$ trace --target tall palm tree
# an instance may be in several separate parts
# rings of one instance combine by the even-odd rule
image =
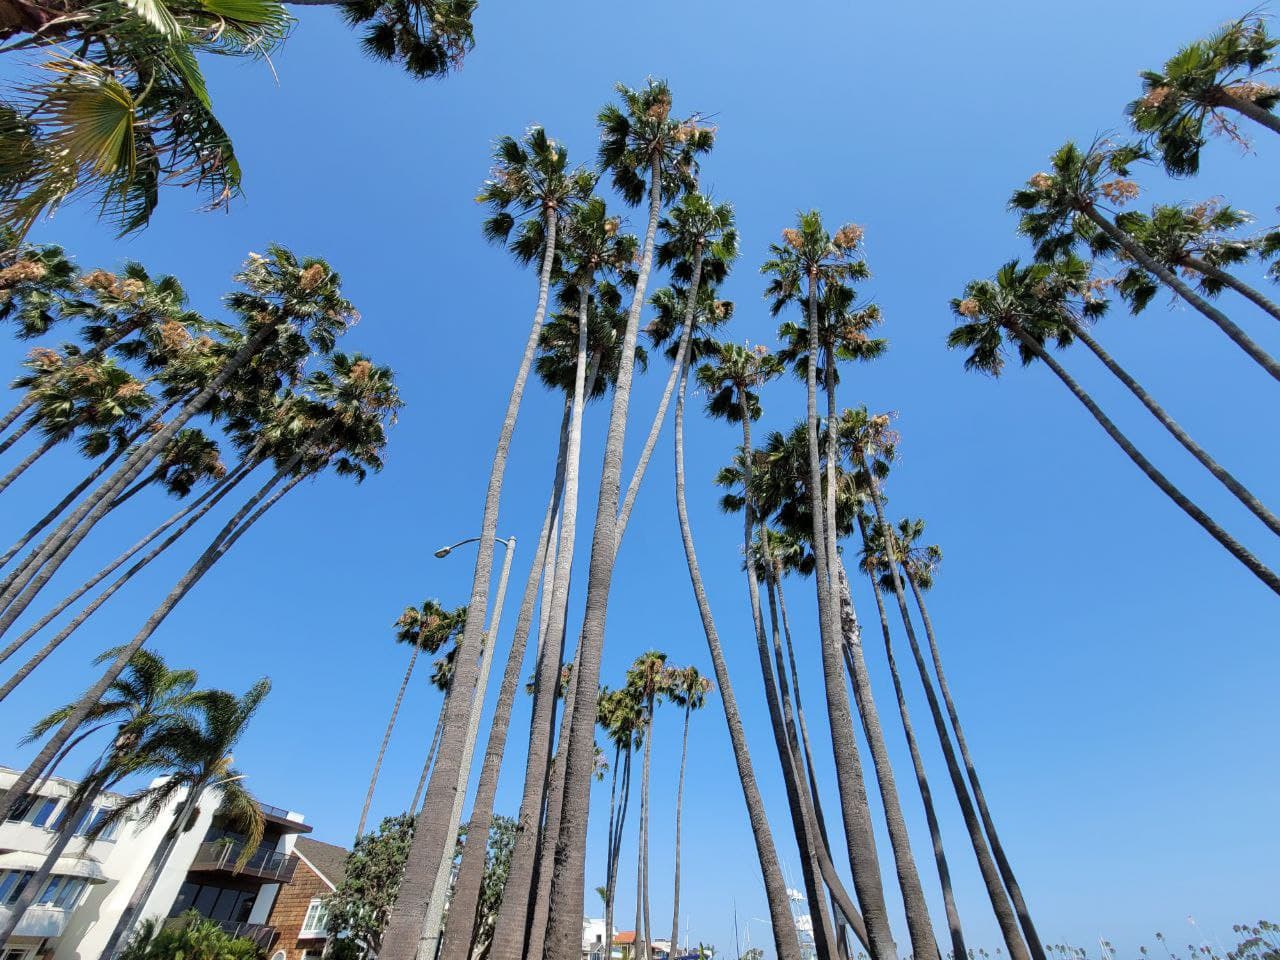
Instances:
[[[684,712],[680,766],[677,785],[676,806],[672,933],[670,939],[670,953],[674,957],[678,952],[679,918],[681,871],[681,835],[683,790],[687,758],[689,722],[692,712],[704,708],[707,697],[713,689],[711,681],[700,673],[695,666],[673,669],[666,687],[668,697],[675,706],[683,708]]]
[[[303,435],[280,438],[276,457],[282,461],[272,476],[232,516],[127,644],[119,648],[119,655],[80,701],[64,723],[13,784],[10,794],[0,800],[0,821],[8,815],[16,798],[26,792],[67,742],[92,707],[129,662],[131,655],[143,646],[183,598],[226,553],[270,508],[305,478],[331,467],[336,474],[362,481],[369,470],[380,470],[387,429],[401,403],[389,368],[376,366],[358,355],[355,363],[339,353],[330,360],[334,375],[346,369],[346,377],[312,375],[309,384],[319,398],[307,404],[308,412],[295,429]]]
[[[434,654],[463,621],[465,610],[446,611],[436,600],[424,600],[420,607],[411,606],[405,608],[395,622],[395,639],[397,643],[408,644],[412,651],[381,742],[355,834],[357,838],[363,834],[380,771],[405,693],[420,653],[425,650]]]
[[[933,717],[936,731],[995,915],[1011,960],[1044,960],[1045,954],[1020,888],[993,862],[958,765],[918,644],[898,573],[895,545],[891,537],[885,536],[890,582]],[[847,428],[848,451],[865,484],[865,491],[874,511],[878,530],[888,530],[880,487],[884,470],[873,470],[868,458],[896,443],[886,415],[870,416],[862,409],[855,412]]]
[[[1268,354],[1235,323],[1151,253],[1137,238],[1119,227],[1103,206],[1110,200],[1116,207],[1138,193],[1137,184],[1128,179],[1129,169],[1140,151],[1133,147],[1113,147],[1096,143],[1084,151],[1069,141],[1052,155],[1050,172],[1037,172],[1011,198],[1010,207],[1021,212],[1019,230],[1036,244],[1038,258],[1050,260],[1064,253],[1082,239],[1098,251],[1119,250],[1212,322],[1272,377],[1280,380],[1280,362]]]
[[[1274,111],[1280,100],[1280,90],[1256,79],[1270,70],[1278,41],[1268,34],[1265,20],[1255,12],[1229,22],[1207,38],[1186,45],[1164,64],[1163,71],[1143,71],[1143,94],[1126,108],[1136,130],[1152,138],[1167,172],[1178,177],[1197,173],[1200,150],[1206,142],[1205,122],[1211,131],[1220,130],[1239,142],[1243,137],[1224,111],[1231,111],[1280,133],[1280,119]]]
[[[1280,578],[1226,531],[1147,459],[1092,398],[1044,346],[1048,338],[1063,331],[1060,312],[1055,308],[1047,312],[1035,290],[1044,274],[1042,266],[1022,267],[1015,260],[1004,265],[992,280],[975,280],[966,285],[963,297],[952,300],[952,309],[959,321],[948,336],[948,347],[969,349],[964,367],[998,377],[1005,365],[1005,339],[1014,343],[1023,366],[1038,359],[1047,365],[1132,461],[1171,500],[1271,589],[1280,594]],[[1068,331],[1078,337],[1079,328]]]
[[[614,746],[613,777],[610,798],[610,816],[606,854],[606,882],[604,887],[605,929],[604,956],[612,957],[614,908],[622,841],[630,800],[632,753],[643,743],[645,731],[641,707],[633,689],[625,686],[615,692],[603,687],[598,700],[598,720]],[[622,782],[620,798],[617,783],[620,765]]]
[[[851,223],[830,234],[816,209],[798,215],[796,227],[783,230],[783,243],[770,245],[771,258],[760,269],[772,278],[766,293],[776,313],[804,292],[809,338],[806,367],[808,460],[812,532],[825,689],[846,842],[857,896],[867,928],[871,960],[895,960],[896,950],[889,925],[869,807],[844,675],[838,608],[835,598],[834,551],[834,502],[823,503],[817,412],[817,367],[820,345],[818,307],[824,288],[868,275],[866,265],[856,254],[862,231]],[[828,459],[834,458],[834,425],[828,424]]]
[[[968,956],[958,909],[956,905],[949,866],[930,786],[911,719],[901,678],[894,653],[891,633],[882,593],[885,583],[881,576],[882,550],[877,550],[878,541],[871,532],[871,524],[865,514],[858,518],[863,544],[860,567],[869,577],[885,644],[886,657],[894,687],[900,715],[929,829],[952,945],[952,956],[959,959]]]
[[[556,720],[556,680],[562,667],[567,620],[569,587],[576,541],[580,457],[584,411],[589,388],[588,369],[610,327],[597,328],[597,344],[591,343],[593,314],[602,313],[597,280],[625,273],[638,248],[634,237],[621,233],[621,219],[609,215],[604,201],[593,197],[566,219],[562,252],[566,274],[561,299],[573,303],[574,348],[571,378],[566,363],[559,373],[553,356],[541,371],[548,385],[567,387],[569,395],[569,424],[550,593],[543,600],[546,616],[545,640],[540,646],[535,678],[530,743],[516,837],[507,876],[507,888],[495,927],[493,949],[507,949],[516,932],[529,928],[528,911],[537,905],[533,900],[521,903],[517,891],[527,888],[533,894],[539,865],[539,824],[546,801],[548,765]],[[476,913],[483,874],[484,846],[476,846],[469,858],[464,848],[463,859],[468,870],[460,915],[468,919]],[[459,929],[447,955],[461,957],[470,946],[471,932]]]
[[[502,424],[486,490],[478,549],[456,677],[458,690],[474,690],[489,604],[499,505],[509,449],[528,376],[532,368],[547,307],[560,225],[577,204],[588,199],[596,178],[581,168],[569,168],[567,150],[536,126],[518,140],[505,136],[496,143],[493,172],[478,197],[494,211],[483,227],[487,238],[507,244],[518,260],[541,262],[535,309]],[[397,904],[387,923],[385,960],[414,960],[423,939],[437,937],[439,931],[423,930],[438,870],[445,857],[452,857],[456,838],[448,835],[454,796],[464,788],[468,771],[460,770],[462,749],[470,719],[470,696],[447,700],[439,753],[416,825]]]
[[[693,592],[706,638],[715,676],[715,682],[720,693],[733,752],[763,879],[777,957],[781,960],[800,960],[800,947],[790,909],[789,897],[763,801],[755,775],[739,710],[698,562],[687,510],[684,459],[684,412],[690,364],[687,353],[677,386],[674,431],[675,487],[678,520]],[[690,327],[686,324],[685,337],[690,336]]]
[[[611,171],[613,182],[628,203],[637,204],[648,190],[649,208],[633,298],[628,313],[606,439],[589,566],[582,631],[573,679],[573,701],[585,707],[571,719],[565,759],[565,788],[555,853],[555,869],[545,950],[552,956],[571,956],[579,950],[585,887],[586,833],[589,819],[591,781],[595,769],[594,704],[599,685],[607,606],[617,552],[617,526],[623,453],[640,315],[646,299],[658,222],[663,203],[696,185],[698,155],[711,149],[715,133],[695,116],[682,120],[671,116],[672,96],[666,83],[650,79],[640,91],[618,86],[624,108],[608,105],[599,114],[602,136],[599,153],[602,168]],[[514,953],[493,953],[493,960],[516,960]]]
[[[177,717],[157,734],[153,748],[171,767],[170,776],[160,784],[133,795],[106,815],[101,822],[101,829],[135,812],[146,822],[162,814],[173,802],[177,804],[172,824],[147,865],[101,952],[104,958],[114,958],[122,951],[143,907],[164,870],[181,835],[190,828],[207,791],[215,790],[221,814],[247,834],[240,863],[246,862],[261,842],[265,821],[259,805],[243,784],[244,775],[233,767],[232,749],[246,734],[248,725],[272,687],[269,680],[262,678],[241,696],[222,690],[204,690],[190,695],[192,709]]]
[[[132,452],[120,467],[76,508],[35,550],[0,596],[0,635],[8,629],[98,521],[112,509],[113,501],[135,481],[159,451],[237,375],[254,365],[259,375],[267,370],[298,373],[313,348],[328,353],[336,337],[355,319],[355,308],[341,296],[340,278],[325,262],[312,258],[300,260],[283,247],[271,246],[266,256],[251,255],[236,278],[245,288],[227,296],[227,303],[242,319],[244,332],[231,354],[204,387],[189,400],[169,422]]]
[[[111,743],[92,764],[69,799],[45,858],[0,926],[0,936],[6,943],[31,905],[102,793],[126,778],[142,772],[168,772],[154,745],[157,737],[188,708],[197,677],[193,670],[171,670],[160,656],[145,650],[136,653],[105,695],[85,717],[72,745],[77,745],[105,727],[116,727]],[[74,703],[48,714],[35,725],[23,742],[33,742],[61,724],[74,708]],[[112,655],[110,650],[95,662]]]

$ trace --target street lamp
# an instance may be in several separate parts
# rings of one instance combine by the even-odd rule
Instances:
[[[480,656],[480,668],[470,706],[466,737],[463,748],[447,837],[456,837],[459,829],[492,663],[516,542],[516,537],[495,538],[495,542],[504,544],[505,556],[484,649]],[[423,940],[418,955],[426,960],[433,960],[438,950],[444,919],[444,908],[452,873],[454,848],[452,843],[446,843],[433,885],[423,928]],[[446,558],[455,548],[482,540],[479,536],[464,539],[435,551],[436,558]]]

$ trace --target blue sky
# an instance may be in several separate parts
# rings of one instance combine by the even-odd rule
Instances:
[[[720,131],[703,186],[737,207],[744,256],[724,291],[739,303],[731,337],[774,343],[757,264],[799,208],[863,224],[873,278],[861,290],[882,304],[890,355],[845,377],[843,400],[895,412],[904,442],[890,492],[893,513],[924,516],[947,556],[931,604],[956,694],[1002,835],[1046,940],[1095,948],[1103,936],[1128,953],[1160,930],[1174,943],[1229,944],[1231,923],[1275,915],[1280,844],[1270,827],[1277,793],[1274,598],[1149,485],[1045,369],[1012,369],[997,383],[962,371],[962,356],[945,350],[949,297],[1025,249],[1004,203],[1061,141],[1120,129],[1137,73],[1244,7],[1186,1],[1088,0],[1070,6],[925,3],[684,4],[660,0],[641,9],[594,3],[480,5],[475,52],[449,81],[418,84],[361,57],[354,38],[330,12],[308,10],[275,67],[210,63],[212,89],[246,171],[246,197],[227,214],[198,214],[194,196],[169,191],[150,230],[118,242],[83,209],[65,208],[35,236],[65,244],[87,268],[133,258],[183,279],[197,308],[213,313],[243,255],[272,241],[331,259],[364,318],[343,344],[396,367],[407,403],[383,472],[358,490],[330,477],[297,490],[199,586],[154,639],[173,663],[198,667],[205,682],[242,689],[266,673],[275,690],[236,757],[264,801],[304,811],[320,839],[348,843],[407,651],[392,642],[390,624],[403,606],[432,596],[452,605],[465,598],[472,564],[466,553],[437,561],[434,548],[476,532],[491,450],[533,302],[534,278],[481,239],[476,194],[494,137],[542,122],[582,163],[594,160],[594,115],[616,82],[668,77],[680,112],[712,113]],[[1138,319],[1117,311],[1100,326],[1100,338],[1222,462],[1272,505],[1280,498],[1273,431],[1258,429],[1272,384],[1206,320],[1161,298]],[[718,700],[695,719],[690,746],[683,909],[693,937],[732,950],[732,903],[755,944],[770,947],[757,868]],[[710,671],[674,520],[669,429],[657,453],[617,564],[603,679],[616,682],[632,657],[651,647]],[[710,477],[732,454],[735,430],[694,416],[690,424],[690,508],[704,571],[784,862],[797,872],[738,568],[739,521],[720,515]],[[129,637],[199,545],[193,540],[121,595],[0,710],[6,763],[28,757],[12,743],[35,716],[89,681],[91,654]],[[538,388],[528,392],[508,472],[499,533],[521,539],[512,590],[518,597],[549,486],[561,402]],[[1077,349],[1064,361],[1164,468],[1274,566],[1280,550]],[[1144,170],[1145,200],[1226,197],[1270,222],[1278,148],[1260,131],[1252,156],[1223,141],[1207,150],[1199,179],[1174,184]],[[999,943],[937,748],[922,731],[966,932],[974,946]],[[439,703],[422,673],[414,683],[389,756],[374,815],[399,812],[411,796]],[[678,715],[665,710],[656,721],[652,836],[653,920],[667,929]],[[878,641],[866,644],[926,888],[942,916],[923,823]],[[65,452],[10,489],[0,524],[9,538],[82,468]],[[169,508],[154,498],[104,526],[58,581],[72,583]],[[810,711],[817,712],[821,674],[807,584],[790,586]],[[515,814],[528,706],[520,697],[497,809]],[[636,386],[629,451],[632,462],[667,372],[660,362]],[[804,412],[802,391],[789,380],[768,388],[763,429],[785,427]],[[606,406],[588,413],[582,524],[589,530]],[[1232,315],[1274,354],[1280,339],[1267,316],[1225,297]],[[603,805],[592,818],[588,889],[603,881]],[[627,929],[634,863],[629,838],[619,888],[619,925]],[[873,628],[871,596],[858,584],[859,615]],[[927,717],[916,681],[907,680],[918,725]],[[21,348],[3,341],[0,362],[12,371]],[[826,743],[817,753],[834,792]]]

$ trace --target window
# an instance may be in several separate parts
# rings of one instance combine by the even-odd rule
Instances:
[[[0,874],[0,905],[12,905],[17,901],[34,875],[34,871],[15,871],[11,870]]]
[[[41,803],[35,808],[30,820],[33,825],[39,827],[46,827],[59,804],[57,800],[53,798],[41,798]]]
[[[319,898],[313,898],[310,903],[301,928],[300,935],[304,937],[325,936],[327,932],[328,911],[326,902]]]
[[[36,900],[37,904],[53,906],[62,909],[72,909],[78,903],[80,896],[87,885],[86,881],[80,878],[65,876],[53,876],[47,882],[41,893]]]
[[[18,800],[14,805],[8,816],[8,821],[13,822],[24,820],[31,811],[36,802],[39,797],[33,794],[27,794]]]

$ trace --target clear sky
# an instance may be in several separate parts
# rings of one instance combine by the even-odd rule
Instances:
[[[348,843],[407,651],[393,643],[390,624],[403,606],[430,597],[462,603],[473,567],[468,553],[437,561],[436,546],[476,533],[491,450],[534,300],[534,277],[482,240],[475,196],[493,139],[541,122],[582,162],[594,161],[594,117],[616,82],[668,77],[678,112],[710,112],[721,130],[703,184],[737,208],[744,255],[725,292],[739,302],[731,337],[774,343],[756,266],[800,207],[863,224],[873,279],[861,289],[882,304],[890,355],[845,377],[844,400],[896,412],[904,442],[890,492],[894,514],[922,515],[947,556],[931,603],[957,699],[1006,845],[1046,940],[1095,948],[1104,936],[1130,955],[1159,929],[1175,943],[1231,944],[1230,924],[1278,914],[1276,599],[1155,491],[1045,369],[1012,369],[997,383],[962,371],[962,356],[945,350],[949,298],[1011,256],[1027,256],[1004,202],[1062,141],[1119,129],[1139,71],[1248,6],[1183,0],[1082,0],[1079,4],[657,1],[639,8],[577,2],[480,5],[476,49],[457,76],[419,84],[364,58],[336,15],[309,9],[274,67],[210,63],[212,89],[246,171],[246,196],[226,215],[196,213],[194,196],[168,191],[151,229],[122,243],[84,209],[67,208],[35,235],[65,244],[87,268],[133,258],[182,278],[199,309],[213,313],[243,255],[273,241],[331,259],[364,318],[343,344],[395,365],[407,403],[383,472],[358,490],[331,478],[299,488],[199,585],[154,639],[174,664],[198,667],[205,682],[241,689],[267,673],[275,690],[236,756],[262,800],[306,812],[318,839]],[[1161,298],[1139,319],[1116,310],[1099,336],[1212,452],[1273,506],[1280,500],[1271,383],[1206,320]],[[731,951],[733,902],[753,943],[771,949],[757,867],[718,699],[695,720],[690,746],[683,909],[692,937]],[[669,429],[655,458],[619,559],[611,607],[603,679],[616,683],[632,657],[651,647],[710,672],[675,523]],[[693,415],[690,425],[690,506],[702,562],[780,849],[799,885],[738,565],[739,521],[720,515],[710,477],[732,454],[736,431]],[[194,539],[119,597],[0,710],[5,763],[27,759],[13,742],[34,717],[88,683],[91,655],[130,636],[198,546]],[[560,402],[538,387],[527,394],[507,478],[499,533],[521,539],[512,591],[518,597],[549,487]],[[1146,450],[1274,567],[1280,549],[1076,349],[1064,359]],[[1155,196],[1176,200],[1223,195],[1269,222],[1279,150],[1262,130],[1252,156],[1223,141],[1207,150],[1199,179],[1172,184],[1144,171]],[[922,729],[967,935],[974,946],[1000,943],[936,746]],[[439,704],[423,673],[414,682],[388,759],[374,814],[398,813],[410,799]],[[653,921],[667,929],[678,715],[657,716],[652,821]],[[926,889],[942,917],[924,826],[878,642],[869,632],[867,649]],[[65,451],[7,492],[0,527],[9,539],[83,468]],[[104,527],[58,581],[68,585],[171,508],[154,497]],[[811,594],[791,587],[810,710],[821,701]],[[529,704],[520,696],[497,810],[515,814]],[[636,386],[629,451],[633,460],[667,370],[659,361]],[[803,393],[790,379],[768,389],[763,429],[785,427],[803,413]],[[606,407],[588,415],[582,523],[589,531]],[[1224,296],[1233,316],[1274,354],[1280,336],[1267,316]],[[587,890],[603,881],[604,807],[594,808]],[[619,926],[628,929],[635,853],[628,838],[619,887]],[[21,348],[1,341],[0,362],[11,372]],[[871,596],[858,584],[859,614],[873,627]],[[923,729],[927,709],[911,678],[912,709]],[[817,751],[835,807],[830,750]]]

